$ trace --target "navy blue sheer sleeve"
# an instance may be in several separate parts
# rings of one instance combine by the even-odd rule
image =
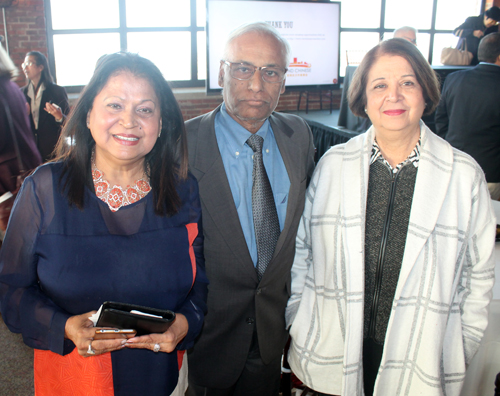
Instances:
[[[9,329],[14,332],[22,332],[24,343],[34,348],[48,350],[62,354],[64,343],[64,331],[66,320],[70,315],[60,308],[43,293],[38,282],[37,269],[38,257],[35,253],[35,246],[45,219],[53,215],[54,207],[44,207],[45,198],[40,199],[40,192],[43,196],[49,189],[44,188],[40,190],[32,177],[28,177],[24,182],[14,205],[3,245],[0,251],[0,296],[2,316]],[[39,184],[46,186],[52,186],[52,174],[48,169],[44,169],[39,174]]]

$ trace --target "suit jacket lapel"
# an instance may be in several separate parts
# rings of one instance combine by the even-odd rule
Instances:
[[[218,146],[214,126],[215,115],[219,111],[220,106],[207,116],[200,122],[197,139],[194,162],[192,167],[203,174],[198,179],[200,191],[203,191],[202,198],[207,213],[203,214],[210,216],[235,256],[254,279],[258,279],[241,226]]]
[[[403,260],[397,289],[395,295],[395,299],[399,297],[407,279],[422,250],[435,227],[443,204],[445,200],[451,178],[453,162],[453,150],[448,144],[436,136],[429,130],[424,125],[421,130],[421,151],[410,216],[409,225]]]
[[[274,252],[273,259],[278,255],[287,237],[295,208],[298,203],[300,182],[299,178],[302,173],[298,168],[301,164],[293,158],[290,152],[290,138],[294,133],[293,129],[272,115],[271,114],[270,121],[278,147],[286,168],[290,182],[290,190],[288,196],[288,200],[284,227],[279,238]]]

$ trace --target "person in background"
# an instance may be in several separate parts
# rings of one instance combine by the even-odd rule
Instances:
[[[453,35],[461,37],[456,47],[461,47],[463,40],[466,40],[467,50],[473,54],[471,65],[476,65],[479,63],[478,56],[478,49],[479,43],[482,37],[491,33],[498,32],[498,23],[500,20],[500,8],[496,6],[493,6],[484,13],[478,16],[468,17],[465,22],[458,27],[453,31]]]
[[[398,395],[459,396],[467,368],[478,348],[488,321],[487,309],[492,296],[494,280],[494,246],[495,222],[484,174],[474,159],[435,135],[421,120],[422,115],[432,113],[439,101],[439,85],[435,73],[417,48],[406,40],[396,38],[381,42],[366,54],[356,72],[349,90],[349,105],[355,115],[369,117],[373,125],[367,132],[329,150],[319,161],[307,192],[305,208],[297,236],[297,248],[292,269],[292,294],[287,307],[286,318],[292,340],[288,360],[293,371],[309,388],[330,395],[394,396]]]
[[[24,97],[17,85],[13,82],[19,74],[18,70],[0,43],[0,196],[8,192],[14,192],[17,188],[17,179],[19,175],[23,176],[36,167],[41,163],[41,158],[36,146],[30,127],[26,110],[25,101]],[[0,247],[4,230],[3,224],[8,222],[8,216],[4,219],[0,220]],[[15,130],[11,130],[11,122],[14,129]],[[12,139],[14,134],[16,142]],[[20,162],[18,156],[20,155]]]
[[[418,31],[414,28],[409,26],[404,26],[395,30],[394,33],[393,38],[402,38],[407,40],[411,42],[412,44],[417,45],[417,35]]]
[[[22,66],[25,75],[28,80],[28,84],[22,88],[29,106],[30,119],[32,131],[35,137],[36,143],[44,162],[52,158],[54,149],[58,141],[64,119],[69,112],[69,106],[67,94],[64,88],[55,84],[49,69],[47,59],[41,52],[36,51],[32,51],[27,53]]]
[[[56,161],[41,166],[25,180],[14,207],[0,256],[0,300],[3,319],[12,332],[22,333],[25,344],[35,349],[34,361],[35,391],[38,396],[71,395],[163,396],[172,394],[183,395],[188,385],[184,351],[192,345],[201,328],[206,310],[207,283],[204,268],[200,205],[196,180],[189,174],[182,114],[167,82],[153,63],[135,54],[118,53],[109,55],[102,61],[82,93],[63,130],[64,139],[59,139]],[[166,332],[129,338],[96,339],[97,329],[89,318],[106,301],[132,304],[176,312],[176,320]],[[75,143],[70,146],[66,143],[69,138]]]
[[[281,358],[288,334],[285,328],[284,313],[289,293],[290,269],[293,259],[297,226],[303,209],[305,190],[314,166],[313,137],[305,121],[297,116],[273,112],[285,87],[285,78],[290,55],[288,43],[267,23],[253,23],[241,27],[232,32],[225,46],[224,57],[220,63],[219,84],[223,89],[223,104],[210,113],[186,122],[190,169],[199,182],[203,216],[204,250],[210,289],[208,296],[208,314],[201,334],[189,356],[189,390],[191,395],[218,396],[278,396],[280,381]]]
[[[469,70],[463,70],[451,74],[446,78],[443,88],[441,100],[436,110],[435,117],[437,130],[437,134],[448,141],[452,146],[469,154],[476,160],[484,171],[492,199],[499,200],[500,196],[500,33],[492,33],[482,38],[478,50],[478,57],[481,63]]]

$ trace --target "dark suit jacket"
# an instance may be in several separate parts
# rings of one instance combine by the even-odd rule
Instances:
[[[8,103],[9,110],[23,167],[25,171],[29,171],[35,168],[41,163],[41,159],[35,144],[34,139],[29,124],[26,108],[25,99],[18,86],[11,81],[6,77],[0,77],[0,187],[0,196],[9,191],[15,191],[17,178],[20,173],[15,144],[12,138],[12,132],[8,121],[6,109],[3,103]]]
[[[222,388],[231,386],[239,376],[246,361],[256,325],[261,357],[266,364],[281,355],[288,336],[285,326],[284,312],[290,293],[290,271],[295,251],[296,232],[303,211],[306,188],[314,167],[313,157],[314,153],[312,133],[304,120],[296,116],[276,113],[270,116],[271,125],[291,183],[285,222],[272,259],[259,282],[242,230],[215,135],[214,118],[220,107],[212,112],[187,122],[188,143],[190,170],[198,180],[201,201],[205,241],[204,248],[207,275],[210,281],[208,297],[208,312],[201,335],[189,356],[189,379],[200,386]]]
[[[51,158],[51,154],[56,146],[62,127],[62,123],[57,123],[52,115],[47,113],[44,109],[47,102],[51,101],[54,104],[56,104],[61,107],[63,115],[68,115],[69,111],[69,105],[67,93],[64,88],[52,83],[46,85],[45,89],[43,92],[40,105],[38,129],[35,128],[31,112],[29,116],[32,130],[40,153],[44,162]],[[27,101],[31,107],[31,99],[28,95],[28,85],[22,88]]]
[[[479,62],[477,55],[480,38],[478,38],[472,33],[476,30],[481,30],[486,35],[494,32],[498,32],[498,25],[486,28],[484,24],[484,13],[478,16],[468,17],[465,22],[458,27],[454,30],[454,34],[458,37],[461,29],[462,31],[461,37],[457,45],[459,49],[462,45],[462,43],[465,39],[467,46],[467,50],[473,54],[471,65],[477,65]]]
[[[487,182],[493,183],[500,182],[500,66],[485,64],[479,64],[473,69],[456,72],[449,75],[445,81],[440,102],[436,111],[436,122],[437,134],[445,139],[453,146],[471,155],[479,164],[485,173]]]

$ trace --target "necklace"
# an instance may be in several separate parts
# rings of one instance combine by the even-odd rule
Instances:
[[[142,177],[134,182],[132,186],[128,186],[124,189],[120,186],[115,185],[111,186],[108,181],[104,179],[104,174],[96,166],[94,156],[92,157],[92,175],[96,196],[107,204],[110,210],[114,212],[118,211],[121,207],[129,205],[138,201],[147,195],[152,190],[145,172]]]

